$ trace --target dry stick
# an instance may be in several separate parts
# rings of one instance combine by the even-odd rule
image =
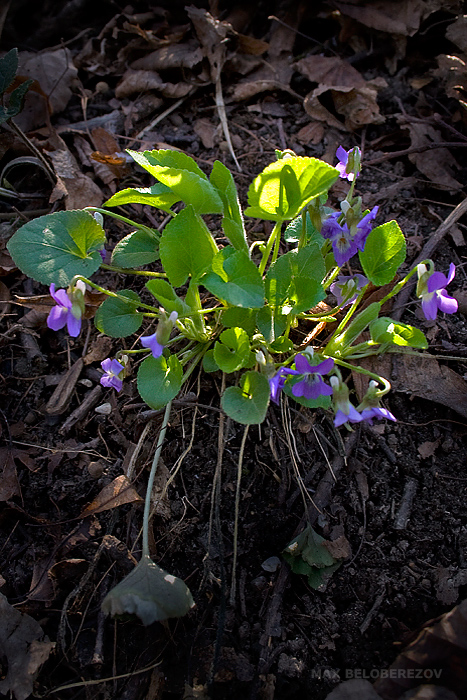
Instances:
[[[280,609],[284,592],[290,573],[289,567],[282,563],[279,573],[267,610],[267,619],[265,627],[265,632],[260,640],[261,648],[257,674],[262,675],[267,673],[274,659],[274,652],[271,643],[271,636],[280,636]],[[332,488],[336,482],[328,469],[320,482],[314,496],[315,506],[310,506],[308,513],[303,516],[295,534],[301,531],[306,524],[313,525],[319,514],[318,507],[321,511],[329,505]],[[332,461],[333,472],[336,480],[347,459],[356,445],[358,437],[358,432],[352,432],[345,444],[345,456],[337,455]],[[256,683],[252,696],[256,695],[258,688]]]
[[[436,248],[449,230],[467,211],[467,198],[460,202],[456,207],[448,216],[426,243],[421,252],[413,264],[414,266],[431,257]],[[411,292],[416,282],[411,280],[405,286],[397,297],[397,302],[392,313],[392,318],[397,321],[401,318],[403,308],[407,302]]]
[[[463,148],[467,147],[467,143],[463,141],[461,142],[437,142],[418,147],[412,147],[398,151],[390,152],[370,160],[364,162],[364,166],[372,166],[391,159],[417,153],[421,153],[438,148],[447,148],[456,147]]]
[[[229,130],[222,89],[220,71],[219,69],[216,78],[215,85],[216,105],[219,117],[227,144],[231,155],[239,172],[243,172],[234,151]]]

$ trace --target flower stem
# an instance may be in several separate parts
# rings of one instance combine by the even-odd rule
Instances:
[[[144,271],[118,267],[102,263],[99,268],[112,272],[135,275],[152,277],[159,278],[165,278],[167,277],[166,273],[160,272]]]
[[[261,262],[259,266],[259,271],[261,275],[263,275],[273,246],[276,241],[276,238],[280,238],[280,232],[282,224],[282,221],[277,221],[270,235],[265,248]],[[277,251],[278,249],[278,244],[276,243]],[[277,258],[277,252],[276,255]]]
[[[368,376],[375,380],[384,386],[384,389],[377,392],[376,396],[381,397],[388,393],[391,389],[391,385],[389,381],[383,377],[371,371],[356,365],[353,365],[338,358],[333,358],[335,363],[341,366]]]
[[[149,526],[151,506],[151,497],[156,473],[159,460],[161,453],[164,440],[169,421],[172,404],[170,400],[166,406],[162,424],[148,480],[145,500],[143,520],[142,547],[142,557],[150,557],[149,546]]]

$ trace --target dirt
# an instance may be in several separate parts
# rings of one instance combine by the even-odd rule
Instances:
[[[175,403],[162,454],[160,490],[170,474],[174,477],[152,520],[151,554],[160,566],[186,581],[197,605],[186,617],[145,627],[136,619],[115,622],[103,617],[99,607],[108,590],[128,573],[140,555],[141,501],[83,514],[105,486],[124,473],[141,438],[132,483],[142,498],[162,418],[140,403],[134,381],[126,381],[121,395],[99,389],[99,361],[86,363],[67,405],[55,416],[46,408],[60,377],[91,348],[100,360],[108,354],[91,321],[77,340],[47,329],[43,310],[30,311],[14,303],[15,296],[45,295],[48,291],[9,265],[4,253],[0,293],[12,294],[1,321],[0,355],[3,476],[0,537],[2,592],[15,608],[37,620],[55,647],[35,680],[33,697],[169,700],[199,698],[324,699],[341,682],[351,678],[377,679],[428,620],[446,613],[467,597],[466,406],[437,403],[415,391],[392,391],[385,402],[398,422],[336,432],[329,415],[288,404],[270,409],[263,426],[249,428],[241,473],[236,581],[231,586],[238,460],[245,427],[220,418],[221,374],[194,376],[184,398]],[[237,103],[227,99],[235,74],[225,73],[228,124],[242,172],[237,171],[222,134],[208,148],[198,134],[200,118],[218,127],[210,78],[145,135],[154,148],[164,143],[187,151],[206,171],[217,157],[232,169],[244,205],[249,181],[274,158],[274,148],[292,148],[297,154],[333,159],[337,145],[361,145],[367,162],[357,186],[368,207],[380,204],[379,223],[396,217],[408,241],[407,268],[439,226],[463,198],[467,158],[461,146],[450,150],[457,160],[457,191],[432,180],[408,155],[390,156],[414,145],[402,120],[425,119],[423,129],[435,113],[458,133],[442,130],[444,141],[466,139],[465,112],[437,77],[421,87],[414,81],[434,69],[437,52],[452,50],[444,29],[456,16],[441,10],[424,19],[393,68],[394,38],[357,24],[362,40],[361,58],[352,62],[367,79],[381,77],[388,85],[377,95],[383,122],[344,132],[326,126],[319,141],[305,143],[299,131],[312,121],[301,103],[310,85],[296,73],[291,82],[294,94],[272,89]],[[84,102],[87,120],[120,109],[119,148],[140,147],[133,137],[154,118],[149,93],[116,100],[115,89],[128,63],[144,54],[137,42],[134,54],[122,41],[136,41],[136,30],[124,35],[120,4],[105,2],[95,15],[89,2],[76,3],[45,3],[41,14],[33,14],[31,3],[21,2],[10,9],[3,32],[3,47],[37,52],[71,39],[71,56],[77,57],[78,77],[66,108],[50,117],[53,127],[82,122]],[[433,254],[437,269],[445,270],[453,260],[459,268],[451,290],[460,298],[460,313],[426,323],[412,304],[405,306],[401,320],[420,326],[432,340],[430,351],[462,378],[467,374],[466,357],[464,222],[458,221],[456,234],[445,236]],[[280,554],[305,525],[307,516],[324,539],[345,541],[348,551],[340,567],[319,590],[312,590],[304,576],[293,574]],[[330,56],[352,57],[338,22],[324,3],[300,15],[297,2],[279,3],[272,14],[299,17],[293,56],[298,59],[311,48],[310,34]],[[1,238],[5,242],[31,210],[49,210],[50,185],[40,171],[33,180],[19,167],[13,184],[39,196],[14,204],[3,198]],[[271,37],[270,8],[260,3],[245,33],[264,41]],[[190,22],[177,4],[163,15],[165,36]],[[104,51],[99,68],[88,44],[114,17],[115,27],[104,44],[94,38],[92,49]],[[130,166],[117,179],[119,189],[145,177]],[[155,226],[165,217],[136,206],[132,215]],[[29,134],[41,148],[50,137],[45,124]],[[109,223],[108,250],[121,238],[123,227]],[[453,673],[444,675],[441,683],[465,699]],[[72,416],[93,390],[97,396],[77,421]],[[111,289],[128,285],[121,274],[104,277]],[[1,165],[24,153],[18,143],[5,152]],[[108,198],[111,193],[89,166],[81,165]],[[132,15],[154,9],[143,1],[125,12]],[[249,219],[250,230],[268,235],[268,226]],[[62,130],[62,139],[75,154],[73,134]],[[184,71],[172,68],[171,81],[181,80]],[[176,102],[165,97],[159,113]],[[106,91],[96,91],[97,82],[106,82]],[[110,70],[115,55],[122,64]],[[3,678],[9,667],[3,656]],[[215,230],[215,216],[206,221]]]

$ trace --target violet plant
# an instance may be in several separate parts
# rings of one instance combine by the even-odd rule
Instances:
[[[124,189],[110,198],[102,208],[58,212],[29,221],[14,234],[8,246],[12,258],[23,272],[48,287],[56,305],[49,314],[48,326],[56,331],[66,326],[71,336],[79,335],[84,306],[84,286],[98,290],[107,296],[93,320],[98,331],[116,339],[135,335],[150,322],[157,325],[140,338],[142,348],[118,351],[102,363],[102,385],[118,392],[133,375],[131,359],[138,359],[137,386],[142,399],[154,410],[169,406],[194,370],[226,373],[228,385],[221,398],[221,407],[229,417],[247,426],[264,421],[270,402],[279,403],[282,392],[304,406],[332,411],[335,426],[395,418],[380,402],[390,389],[388,380],[358,365],[359,358],[386,352],[420,351],[428,348],[428,342],[420,329],[381,315],[382,307],[417,273],[417,293],[426,317],[433,320],[439,312],[454,313],[458,304],[444,289],[454,279],[455,269],[451,264],[447,278],[428,260],[396,278],[406,255],[405,237],[396,221],[375,225],[379,207],[364,210],[361,197],[353,193],[362,166],[359,147],[347,151],[339,147],[337,168],[318,159],[277,151],[277,158],[254,179],[248,190],[248,208],[242,213],[233,176],[223,164],[216,160],[208,177],[187,154],[170,150],[128,151],[136,163],[156,179],[151,187]],[[146,277],[145,289],[155,300],[148,305],[133,289],[109,290],[91,279],[97,269]],[[164,210],[171,218],[161,232],[111,210],[135,202]],[[104,263],[105,232],[102,217],[113,217],[133,229],[113,249],[109,265]],[[355,407],[342,374],[359,371],[371,379],[366,397]],[[244,215],[274,223],[267,241],[250,239],[245,231]],[[349,189],[337,212],[325,206],[330,188],[339,177],[349,181]],[[381,300],[366,304],[366,292],[388,284],[389,290]],[[299,333],[306,325],[322,332],[307,334],[312,340],[303,348]],[[220,214],[221,223],[213,233],[202,217]],[[183,588],[183,611],[192,601]]]

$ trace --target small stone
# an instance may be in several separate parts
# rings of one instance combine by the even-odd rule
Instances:
[[[105,403],[99,406],[98,406],[94,409],[96,413],[104,415],[110,415],[112,411],[112,407],[110,403]]]

